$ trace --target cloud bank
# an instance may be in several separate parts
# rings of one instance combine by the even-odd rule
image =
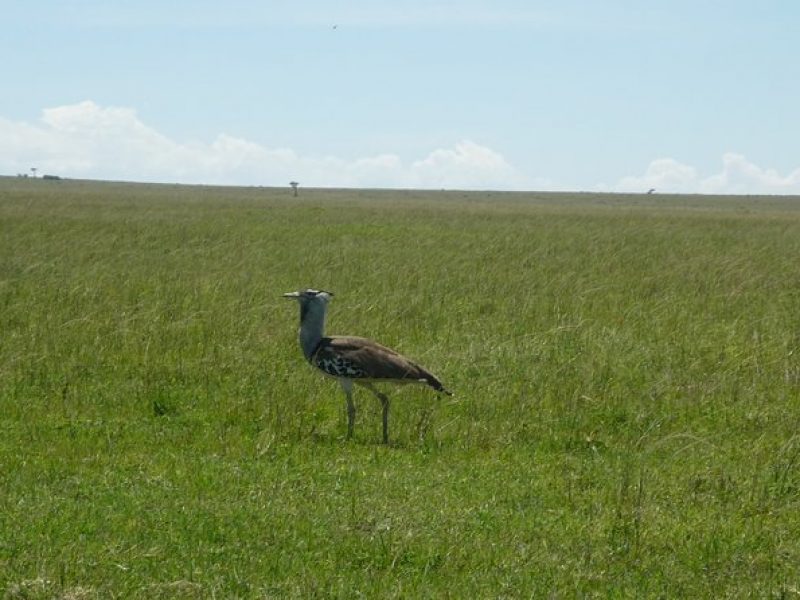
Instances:
[[[31,167],[37,167],[40,174],[49,173],[65,177],[137,181],[210,184],[283,186],[294,179],[309,187],[531,190],[588,188],[571,182],[554,182],[522,173],[495,150],[465,139],[448,148],[435,149],[417,160],[405,161],[393,153],[350,159],[331,156],[306,156],[287,148],[270,148],[258,143],[221,133],[212,142],[184,142],[172,139],[141,121],[134,108],[102,107],[90,100],[75,104],[45,109],[37,122],[32,124],[0,118],[0,174],[27,173]],[[598,184],[593,189],[610,192],[644,192],[651,188],[663,193],[741,194],[800,194],[800,167],[785,175],[753,163],[740,153],[725,153],[719,173],[702,174],[694,167],[670,158],[653,159],[642,174],[622,177],[614,185]]]
[[[141,121],[132,108],[102,107],[89,100],[77,104],[46,109],[36,124],[14,122],[0,118],[0,172],[10,174],[27,172],[33,165],[42,173],[51,173],[66,177],[140,181],[244,185],[285,185],[293,179],[308,187],[379,187],[477,189],[524,189],[530,186],[525,178],[496,151],[468,140],[461,141],[451,148],[435,149],[424,158],[407,163],[395,154],[384,154],[351,160],[334,157],[301,156],[291,149],[266,147],[248,140],[221,134],[211,142],[182,142],[171,139]]]
[[[786,175],[779,174],[776,170],[763,168],[749,161],[745,156],[735,153],[725,153],[722,158],[722,169],[719,173],[703,176],[693,167],[669,158],[653,160],[642,175],[622,177],[611,190],[623,192],[642,192],[654,187],[658,192],[675,193],[727,194],[800,194],[800,167]]]

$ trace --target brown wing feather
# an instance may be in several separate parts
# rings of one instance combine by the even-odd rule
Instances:
[[[345,336],[333,336],[324,339],[313,359],[320,368],[330,372],[324,365],[329,365],[335,368],[349,371],[348,377],[379,380],[383,379],[417,381],[425,382],[438,391],[450,394],[432,373],[395,351],[366,338]],[[333,363],[338,359],[342,361],[337,364]]]
[[[362,369],[365,373],[365,377],[377,379],[423,379],[423,369],[405,357],[393,350],[368,339],[352,337],[335,337],[331,339],[330,348],[345,359],[350,361]]]

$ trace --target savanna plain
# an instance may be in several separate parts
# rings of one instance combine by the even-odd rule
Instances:
[[[6,598],[555,597],[798,597],[800,581],[800,198],[323,190],[202,187],[0,178],[0,593]],[[280,295],[306,286],[332,290],[328,332],[373,337],[429,366],[456,395],[443,398],[415,385],[391,389],[390,445],[381,444],[380,405],[367,391],[356,392],[356,436],[347,442],[344,396],[336,383],[315,373],[303,360],[296,340],[297,306]]]

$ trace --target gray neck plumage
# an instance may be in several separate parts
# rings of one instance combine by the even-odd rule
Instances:
[[[326,307],[324,303],[316,302],[310,302],[301,306],[301,319],[299,333],[299,342],[306,360],[310,361],[313,353],[317,348],[324,334],[324,330],[326,313]]]

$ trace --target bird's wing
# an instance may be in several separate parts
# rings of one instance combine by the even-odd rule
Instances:
[[[323,339],[317,352],[313,358],[318,367],[332,375],[376,380],[417,381],[426,383],[438,391],[447,392],[435,376],[422,367],[395,351],[366,338],[343,336],[334,336]]]

